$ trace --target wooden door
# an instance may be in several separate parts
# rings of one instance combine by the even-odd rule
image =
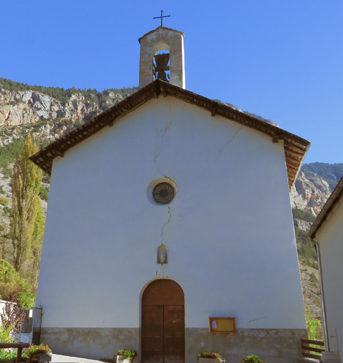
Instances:
[[[153,281],[145,290],[142,299],[142,327],[141,331],[142,357],[142,362],[147,363],[184,363],[185,347],[184,295],[180,286],[172,280],[164,279]]]
[[[184,306],[180,305],[164,305],[164,332],[163,336],[164,340],[164,363],[175,363],[184,362],[185,338],[184,308]]]
[[[144,306],[142,313],[142,337],[141,341],[142,347],[142,362],[163,363],[163,357],[164,353],[163,344],[164,346],[163,337],[163,305],[158,305],[154,306],[153,305],[149,306]]]

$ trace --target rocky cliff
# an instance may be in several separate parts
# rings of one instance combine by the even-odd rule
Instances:
[[[44,143],[51,141],[69,131],[76,126],[91,119],[99,113],[114,105],[135,91],[135,88],[117,89],[111,89],[98,92],[95,90],[79,90],[73,89],[65,90],[57,88],[51,88],[35,86],[31,87],[23,84],[3,79],[0,79],[0,147],[8,144],[30,132]]]
[[[317,163],[304,164],[300,172],[290,193],[291,199],[292,207],[298,209],[310,211],[315,216],[319,213],[326,200],[331,193],[343,174],[343,163],[334,164],[322,163],[315,162]]]
[[[330,187],[328,183],[324,178],[317,174],[313,174],[308,172],[304,172],[302,168],[290,192],[292,207],[297,209],[306,210],[310,212],[315,216],[319,213],[321,209],[328,197],[332,193]]]

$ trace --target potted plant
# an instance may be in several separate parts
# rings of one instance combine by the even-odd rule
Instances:
[[[244,363],[266,363],[262,361],[257,355],[251,354],[249,355],[244,358],[242,358],[241,362]]]
[[[118,350],[116,356],[116,362],[119,363],[131,363],[137,355],[136,351],[132,350],[122,349],[124,350]]]
[[[207,352],[205,351],[198,354],[198,362],[201,363],[210,363],[221,362],[225,362],[225,361],[219,353],[211,352]]]
[[[51,361],[52,357],[51,353],[53,353],[48,345],[41,344],[39,345],[33,345],[29,346],[23,353],[21,357],[29,359],[29,362],[47,362]]]
[[[8,363],[15,362],[15,361],[17,357],[17,353],[15,352],[9,351],[4,349],[0,349],[0,363]]]

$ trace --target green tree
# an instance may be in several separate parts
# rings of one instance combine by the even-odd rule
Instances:
[[[32,263],[31,282],[32,286],[36,289],[38,284],[38,275],[40,263],[42,246],[44,233],[45,221],[42,211],[41,203],[38,203],[38,207],[34,227],[32,242],[31,246],[32,258]]]
[[[19,275],[18,274],[10,263],[4,260],[0,260],[0,298],[4,300],[6,299],[10,299],[10,298],[18,288]]]
[[[10,263],[4,260],[0,260],[0,299],[16,302],[20,307],[26,308],[30,308],[34,306],[35,302],[35,296],[32,290],[31,285],[20,278],[19,274]]]
[[[38,196],[42,177],[42,171],[29,160],[29,157],[38,151],[38,145],[32,139],[30,134],[28,134],[23,147],[22,152],[17,155],[13,168],[12,191],[12,212],[10,218],[10,228],[13,252],[14,269],[20,273],[23,273],[23,268],[24,262],[28,259],[31,247],[34,231],[35,222],[39,208],[40,201]]]

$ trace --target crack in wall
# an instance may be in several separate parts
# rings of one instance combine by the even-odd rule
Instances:
[[[212,173],[210,173],[211,168],[217,167],[216,161],[220,158],[222,154],[227,147],[232,144],[239,135],[244,126],[240,126],[230,137],[228,140],[219,147],[217,152],[213,155],[212,161],[207,163],[207,165],[204,165],[203,169],[198,172],[197,178],[200,179],[204,176],[205,176]]]
[[[216,159],[217,160],[220,156],[226,147],[234,141],[239,134],[243,128],[243,126],[240,126],[228,140],[222,145],[218,151],[218,155]]]
[[[158,165],[158,160],[161,154],[162,148],[164,141],[165,136],[172,126],[175,117],[174,116],[173,108],[169,106],[169,113],[168,111],[169,119],[168,124],[163,127],[160,126],[162,125],[158,122],[156,126],[156,132],[157,132],[155,144],[153,161],[156,169],[161,175],[166,175],[160,169]],[[157,117],[156,119],[157,121],[161,118]],[[162,119],[163,121],[163,116]]]
[[[248,321],[248,323],[250,323],[265,319],[268,317],[265,316],[264,316],[254,319]]]
[[[172,215],[171,212],[171,208],[170,206],[166,207],[168,208],[168,216],[167,220],[163,225],[161,229],[160,238],[161,242],[165,241],[164,240],[165,227],[169,224],[170,224]]]
[[[171,115],[170,119],[168,123],[164,128],[161,134],[161,140],[163,139],[168,131],[171,127],[172,126],[174,117]]]

